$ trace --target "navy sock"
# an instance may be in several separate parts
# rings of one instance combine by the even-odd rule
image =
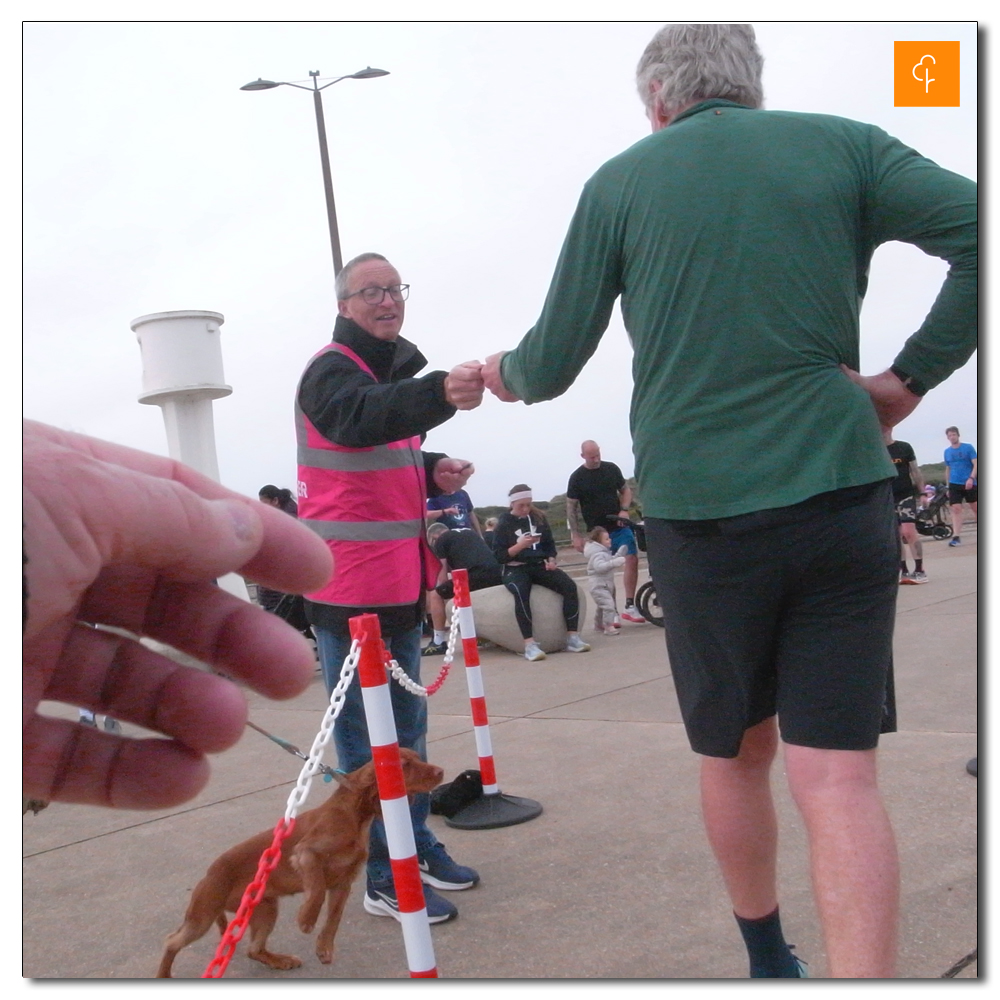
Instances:
[[[734,913],[737,922],[746,945],[750,962],[750,978],[800,978],[799,969],[791,951],[783,936],[778,907],[772,913],[760,918],[743,918]]]

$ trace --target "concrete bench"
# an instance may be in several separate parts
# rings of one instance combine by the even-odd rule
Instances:
[[[514,615],[514,596],[502,585],[471,592],[471,598],[477,636],[518,654],[523,654],[524,644]],[[534,638],[547,654],[565,649],[567,633],[563,616],[561,595],[535,584],[530,593]],[[580,606],[580,627],[588,620],[587,595],[577,583]],[[452,613],[452,602],[448,602],[448,614]]]

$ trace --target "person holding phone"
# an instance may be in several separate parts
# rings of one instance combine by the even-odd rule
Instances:
[[[514,596],[516,619],[525,644],[525,658],[532,662],[546,659],[546,654],[534,639],[530,599],[531,586],[537,584],[559,593],[563,599],[563,614],[568,632],[566,652],[587,652],[591,647],[579,637],[579,599],[576,585],[568,575],[556,566],[557,552],[553,535],[543,512],[533,505],[530,486],[518,484],[509,491],[510,510],[499,517],[493,541],[494,553],[503,570],[503,583]]]

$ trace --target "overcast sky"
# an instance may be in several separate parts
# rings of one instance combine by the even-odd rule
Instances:
[[[289,87],[251,94],[238,88],[257,77],[308,83],[309,70],[329,79],[371,65],[392,72],[380,80],[346,80],[323,92],[344,258],[372,249],[388,256],[412,286],[403,335],[419,344],[433,370],[514,346],[536,319],[581,185],[605,161],[649,133],[634,83],[635,62],[660,23],[33,23],[24,28],[24,409],[26,416],[163,454],[167,447],[159,408],[137,404],[142,366],[130,320],[143,314],[183,308],[221,311],[225,374],[234,394],[214,403],[221,476],[227,485],[252,495],[266,482],[295,489],[292,395],[305,362],[329,340],[336,309],[312,98]],[[754,23],[765,60],[766,107],[842,115],[877,124],[947,168],[977,178],[976,34],[975,23]],[[600,349],[570,391],[556,401],[529,407],[504,405],[492,398],[430,433],[427,446],[477,463],[469,490],[476,504],[502,503],[511,484],[527,481],[542,500],[563,491],[584,438],[595,438],[628,476],[633,468],[628,429],[630,348],[617,311]],[[862,319],[862,370],[883,370],[925,316],[944,278],[945,265],[910,246],[890,244],[877,251]],[[893,40],[960,40],[962,107],[912,110],[892,107]],[[941,461],[945,425],[958,424],[964,440],[978,441],[976,355],[897,429],[923,463]]]

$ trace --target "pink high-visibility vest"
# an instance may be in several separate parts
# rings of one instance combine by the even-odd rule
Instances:
[[[298,519],[325,540],[334,558],[334,577],[323,589],[304,595],[312,602],[351,607],[378,607],[414,605],[422,591],[435,585],[439,565],[425,541],[426,483],[420,437],[416,436],[374,447],[350,448],[338,445],[323,437],[300,408],[297,392],[295,409],[298,462]],[[313,361],[330,350],[342,353],[375,379],[373,371],[351,348],[332,342],[314,356]]]

